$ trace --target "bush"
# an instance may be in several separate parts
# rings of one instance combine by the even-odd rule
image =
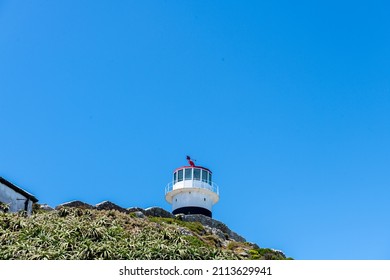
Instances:
[[[5,202],[0,202],[0,212],[7,213],[9,210],[9,204],[3,203]]]
[[[0,259],[22,259],[26,260],[35,259],[84,259],[139,259],[143,260],[152,259],[170,260],[191,259],[232,259],[237,258],[233,253],[209,246],[202,240],[196,236],[190,236],[182,235],[177,227],[171,226],[177,222],[172,220],[159,221],[159,227],[145,219],[138,219],[124,213],[108,211],[87,210],[64,207],[56,211],[38,213],[29,217],[25,217],[18,215],[0,215]],[[199,225],[184,224],[199,231]]]

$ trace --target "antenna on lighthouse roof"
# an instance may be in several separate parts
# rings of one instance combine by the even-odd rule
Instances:
[[[192,161],[194,160],[191,160],[190,156],[187,155],[186,158],[191,167],[194,167],[195,166],[194,161],[195,161],[197,160]]]

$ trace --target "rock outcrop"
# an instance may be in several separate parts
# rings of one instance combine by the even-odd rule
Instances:
[[[143,212],[141,213],[145,214],[145,210],[141,208],[137,207],[129,207],[131,208],[127,208],[127,210],[129,213],[138,212]]]
[[[150,216],[166,218],[174,218],[174,215],[167,211],[159,207],[151,207],[146,209],[145,210],[145,215]]]
[[[39,209],[46,211],[54,211],[54,208],[53,208],[47,204],[41,204],[40,206],[39,204]]]
[[[191,215],[181,215],[181,219],[184,221],[191,222],[199,222],[204,226],[211,228],[214,234],[218,236],[222,239],[231,239],[238,242],[246,242],[245,238],[244,238],[228,228],[226,225],[221,222],[206,216],[199,214],[193,214]]]
[[[104,201],[100,203],[95,205],[95,208],[98,210],[116,210],[123,213],[129,213],[129,211],[128,210],[117,205],[109,201]]]
[[[75,200],[76,201],[72,201],[61,204],[55,207],[56,211],[57,210],[63,207],[79,208],[82,209],[94,209],[95,207],[89,204],[85,203],[81,201]]]

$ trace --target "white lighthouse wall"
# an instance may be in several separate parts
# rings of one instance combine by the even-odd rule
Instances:
[[[213,205],[212,200],[208,195],[201,192],[193,191],[189,190],[188,192],[183,192],[178,194],[173,197],[172,204],[172,210],[178,209],[179,208],[191,206],[194,207],[199,207],[207,209],[211,211]]]
[[[0,184],[0,201],[4,203],[9,204],[9,212],[16,212],[25,210],[25,202],[27,198],[24,196],[5,185],[1,183]],[[28,213],[31,213],[32,207],[32,201],[30,200],[28,204]]]
[[[211,185],[209,183],[201,181],[195,180],[182,180],[184,181],[176,182],[173,186],[173,190],[183,188],[199,188],[208,189],[212,191],[213,191],[213,189]]]

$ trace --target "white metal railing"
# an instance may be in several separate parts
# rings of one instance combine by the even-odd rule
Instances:
[[[219,187],[216,183],[212,182],[207,182],[195,180],[185,180],[177,182],[172,182],[168,183],[165,189],[165,194],[172,191],[176,189],[189,188],[195,188],[206,189],[211,191],[219,195]]]

